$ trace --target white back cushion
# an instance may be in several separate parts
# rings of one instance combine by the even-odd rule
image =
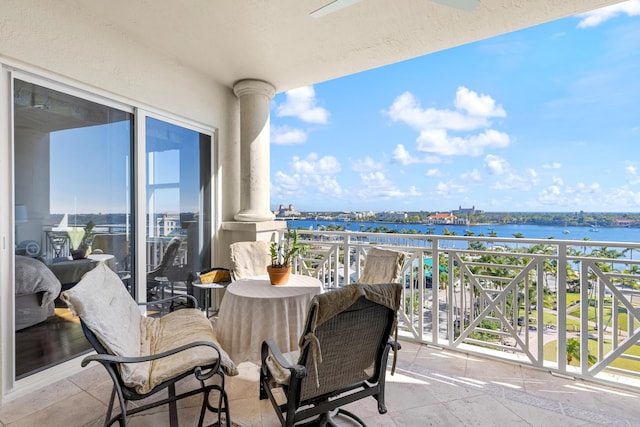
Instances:
[[[62,300],[66,302],[73,314],[79,316],[94,333],[107,350],[115,355],[124,356],[140,356],[140,330],[141,314],[137,304],[128,292],[118,275],[102,262],[97,267],[86,273],[78,284],[61,294]]]

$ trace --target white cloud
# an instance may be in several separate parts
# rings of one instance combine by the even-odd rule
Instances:
[[[415,186],[410,186],[408,191],[402,191],[395,186],[382,171],[373,171],[375,172],[364,173],[360,174],[362,188],[358,192],[358,196],[362,199],[370,200],[375,199],[382,199],[416,197],[422,196]]]
[[[307,138],[307,133],[300,129],[293,129],[286,126],[271,126],[271,143],[277,145],[288,145],[301,144],[306,142]]]
[[[379,162],[375,162],[371,157],[367,156],[363,159],[359,160],[354,160],[351,165],[351,169],[357,172],[367,172],[377,170],[381,170],[383,165]]]
[[[505,117],[506,113],[501,105],[496,106],[495,100],[489,96],[472,91],[465,87],[459,87],[456,93],[456,97],[454,103],[455,107],[459,110],[467,112],[470,116],[487,117]]]
[[[406,166],[406,165],[420,163],[425,163],[429,164],[440,163],[441,161],[440,157],[433,155],[428,154],[421,158],[414,156],[407,150],[403,144],[398,144],[394,150],[393,155],[392,154],[393,159]]]
[[[560,188],[556,185],[550,185],[547,189],[543,189],[538,196],[538,201],[543,204],[548,205],[564,205],[564,201],[562,197]]]
[[[552,163],[546,163],[542,165],[542,168],[545,169],[558,169],[562,167],[562,164],[558,162],[554,162]]]
[[[574,186],[566,186],[561,183],[557,183],[549,186],[538,193],[538,202],[544,205],[554,206],[556,208],[562,207],[574,210],[578,207],[581,209],[596,209],[604,205],[613,206],[621,206],[628,203],[628,200],[621,203],[620,194],[624,194],[628,197],[634,197],[626,191],[620,191],[622,189],[602,191],[600,184],[596,183],[589,184],[579,183]]]
[[[330,195],[339,197],[343,195],[344,191],[337,180],[337,175],[341,169],[339,162],[333,156],[326,156],[321,158],[315,153],[311,153],[305,158],[293,157],[289,165],[290,169],[293,172],[289,174],[278,170],[274,175],[274,180],[271,191],[274,199],[284,199],[294,197],[300,197],[305,194],[314,194]]]
[[[610,19],[617,17],[618,15],[625,14],[629,16],[636,16],[640,15],[640,0],[631,0],[629,1],[623,2],[585,13],[577,15],[581,20],[578,24],[578,28],[588,28],[597,26]]]
[[[337,159],[332,156],[327,156],[320,158],[317,153],[309,153],[305,159],[302,159],[297,156],[294,156],[290,165],[291,168],[294,172],[309,175],[325,175],[336,174],[341,171],[340,165]]]
[[[498,190],[505,190],[528,191],[533,187],[537,185],[539,181],[536,171],[534,169],[528,168],[521,174],[510,172],[504,175],[502,180],[495,183],[491,188]]]
[[[438,183],[435,192],[439,198],[452,199],[455,195],[456,198],[458,194],[464,193],[469,191],[467,187],[463,185],[453,182],[455,181],[449,180],[451,181],[444,182],[442,181]]]
[[[480,95],[465,88],[459,87],[454,103],[461,107],[456,111],[445,109],[440,110],[435,108],[422,109],[418,100],[409,92],[405,92],[396,98],[387,113],[393,121],[402,122],[417,130],[432,129],[445,129],[459,131],[469,131],[490,126],[488,118],[496,116],[503,117],[505,113],[501,106],[492,109],[487,106],[494,102],[489,96],[485,100],[486,95]],[[482,110],[487,114],[479,114]]]
[[[414,158],[413,158],[409,152],[406,149],[403,144],[398,144],[393,153],[393,159],[399,161],[402,165],[406,165],[419,162]]]
[[[418,151],[426,153],[430,156],[442,155],[447,156],[461,155],[476,156],[480,155],[488,148],[498,148],[507,147],[511,142],[508,134],[492,129],[491,118],[498,118],[507,117],[504,108],[488,95],[480,94],[465,87],[458,87],[454,101],[454,110],[448,109],[422,108],[418,100],[410,92],[406,92],[397,97],[389,108],[387,112],[392,121],[406,124],[419,133],[415,143]],[[394,154],[394,158],[404,164],[426,162],[427,158],[420,160],[410,156],[404,145],[399,145]]]
[[[442,174],[440,170],[436,168],[432,169],[427,170],[426,175],[430,177],[438,177],[442,176]]]
[[[482,181],[482,177],[477,169],[474,169],[470,171],[460,175],[461,180],[469,182],[478,183]]]
[[[304,189],[300,186],[302,185],[299,175],[288,175],[280,171],[277,171],[274,176],[274,192],[275,192],[281,195],[294,195],[299,193],[299,192]]]
[[[439,129],[435,130],[425,130],[421,132],[417,140],[417,150],[447,156],[459,155],[478,156],[482,154],[485,148],[500,148],[507,147],[510,142],[509,136],[504,133],[491,129],[476,135],[470,135],[463,137],[449,136],[445,129]]]
[[[313,86],[306,86],[296,89],[290,90],[285,93],[286,98],[283,104],[279,105],[276,110],[277,117],[284,117],[289,116],[296,117],[305,122],[312,123],[324,124],[328,122],[329,112],[324,108],[317,106],[317,100],[315,96],[315,92]]]
[[[501,175],[505,173],[509,169],[509,165],[507,161],[503,158],[495,155],[490,154],[485,157],[485,166],[491,174],[496,175]]]
[[[628,162],[627,166],[625,168],[625,178],[628,184],[632,185],[636,185],[640,184],[640,176],[638,175],[638,171],[637,167],[634,163]]]
[[[564,182],[562,178],[557,176],[553,176],[552,178],[552,182],[557,185],[561,185],[560,186],[564,184]]]

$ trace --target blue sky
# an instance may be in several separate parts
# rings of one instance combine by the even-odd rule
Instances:
[[[293,204],[298,211],[449,211],[461,205],[489,211],[640,212],[640,0],[632,1],[350,76],[277,94],[271,104],[271,206]]]

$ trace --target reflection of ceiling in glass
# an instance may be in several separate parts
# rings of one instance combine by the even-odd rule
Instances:
[[[188,148],[189,144],[197,146],[200,134],[195,131],[163,121],[148,117],[147,119],[146,136],[147,152],[155,152],[184,149]]]
[[[129,120],[129,114],[124,112],[80,98],[30,83],[16,79],[14,85],[15,127],[29,128],[46,132],[111,123],[125,120]]]

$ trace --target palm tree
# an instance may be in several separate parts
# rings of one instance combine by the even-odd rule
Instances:
[[[571,338],[567,340],[566,349],[567,363],[571,363],[574,358],[580,361],[580,341],[576,338]],[[588,365],[590,366],[594,364],[597,360],[595,356],[591,354],[588,354]]]
[[[580,361],[580,341],[576,338],[571,338],[567,340],[566,349],[566,353],[567,363],[571,363],[574,358]]]

